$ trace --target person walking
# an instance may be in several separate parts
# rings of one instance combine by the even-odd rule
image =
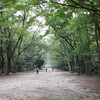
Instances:
[[[54,67],[52,67],[52,71],[54,71]]]
[[[36,71],[38,75],[39,73],[39,68],[37,66]]]
[[[46,67],[46,71],[47,73],[47,69]]]

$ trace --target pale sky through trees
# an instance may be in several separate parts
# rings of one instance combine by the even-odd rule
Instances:
[[[48,28],[49,27],[44,25],[46,21],[45,22],[45,18],[40,16],[36,18],[36,19],[45,26],[42,27],[44,28],[40,28],[39,26],[40,30],[40,34],[39,32],[40,35],[44,35],[46,31]],[[32,32],[33,32],[38,28],[38,25],[33,25],[29,27],[29,31]],[[23,15],[23,11],[17,11],[17,13],[15,13],[15,16],[20,16],[18,15],[22,16]],[[36,16],[36,14],[31,11],[28,13],[32,16]],[[60,0],[60,3],[63,3],[64,1],[65,0]],[[49,2],[50,2],[50,0],[46,0]],[[29,19],[29,18],[28,17],[28,19]],[[16,23],[16,25],[17,25],[17,24]],[[47,37],[48,37],[48,36],[47,35]]]
[[[45,21],[46,22],[44,17],[40,16],[35,19],[37,20],[41,23],[45,26],[42,27],[44,28],[39,27],[37,26],[39,25],[34,25],[30,26],[28,30],[31,32],[37,31],[36,30],[38,27],[40,29],[40,35],[44,35],[46,31],[48,28],[49,27],[44,25],[44,23],[45,25]],[[22,16],[23,15],[23,11],[19,11],[13,15],[17,16]],[[36,14],[31,11],[29,12],[30,16],[36,16]],[[31,17],[26,18],[29,19]],[[33,21],[33,23],[34,23],[34,22]],[[17,23],[16,24],[17,26]]]

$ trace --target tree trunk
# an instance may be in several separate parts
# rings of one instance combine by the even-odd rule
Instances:
[[[73,74],[74,72],[74,66],[75,68],[74,61],[74,57],[72,57],[71,64],[71,70]]]
[[[7,74],[8,76],[11,70],[11,60],[9,56],[9,54],[7,54],[7,59],[8,63],[7,70]]]
[[[71,68],[70,59],[68,62],[69,72],[71,72]]]
[[[4,72],[4,59],[3,55],[1,55],[2,58],[1,65],[2,75]]]
[[[78,75],[82,74],[81,73],[81,70],[79,57],[77,57],[78,67]]]
[[[74,57],[74,65],[75,67],[74,68],[78,67],[77,66],[77,60],[75,55]]]
[[[9,41],[7,45],[6,43],[7,47],[6,45],[7,53],[7,64],[8,62],[7,69],[7,73],[5,74],[9,75],[9,73],[11,70],[11,49],[10,51],[11,47],[11,43],[10,45]]]
[[[99,59],[98,64],[98,75],[100,78],[100,53],[98,56],[98,61]]]
[[[95,23],[95,34],[97,47],[98,59],[98,75],[100,78],[100,49],[99,44],[99,40],[98,36],[100,36],[100,34],[98,30],[97,31],[98,27],[97,28],[98,25],[96,21]]]
[[[86,56],[86,63],[87,61],[86,66],[86,73],[87,75],[91,75],[91,65],[90,61],[91,63],[91,58],[88,56]]]
[[[85,24],[86,32],[87,33],[86,36],[87,45],[86,49],[87,47],[86,53],[88,53],[88,55],[86,55],[86,73],[87,75],[91,75],[91,59],[90,46],[90,34],[89,33],[87,24]]]
[[[2,48],[2,46],[0,51],[1,53],[0,52],[1,59],[1,63],[0,70],[2,70],[2,75],[4,72],[4,58]]]

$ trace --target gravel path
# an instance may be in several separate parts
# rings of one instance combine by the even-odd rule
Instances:
[[[34,72],[26,72],[14,74],[7,76],[0,76],[0,100],[100,100],[100,79],[95,77],[77,76],[76,74],[72,74],[68,72],[60,71],[56,71],[52,72],[51,69],[48,69],[48,72],[45,72],[43,69],[38,75]]]

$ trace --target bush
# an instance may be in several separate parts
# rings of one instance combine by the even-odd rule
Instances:
[[[92,75],[98,75],[98,67],[97,66],[93,66],[91,70],[92,71]]]
[[[74,68],[74,72],[77,72],[78,74],[79,69],[80,68],[76,67]]]
[[[64,66],[63,69],[65,71],[69,71],[69,67],[68,66]]]

